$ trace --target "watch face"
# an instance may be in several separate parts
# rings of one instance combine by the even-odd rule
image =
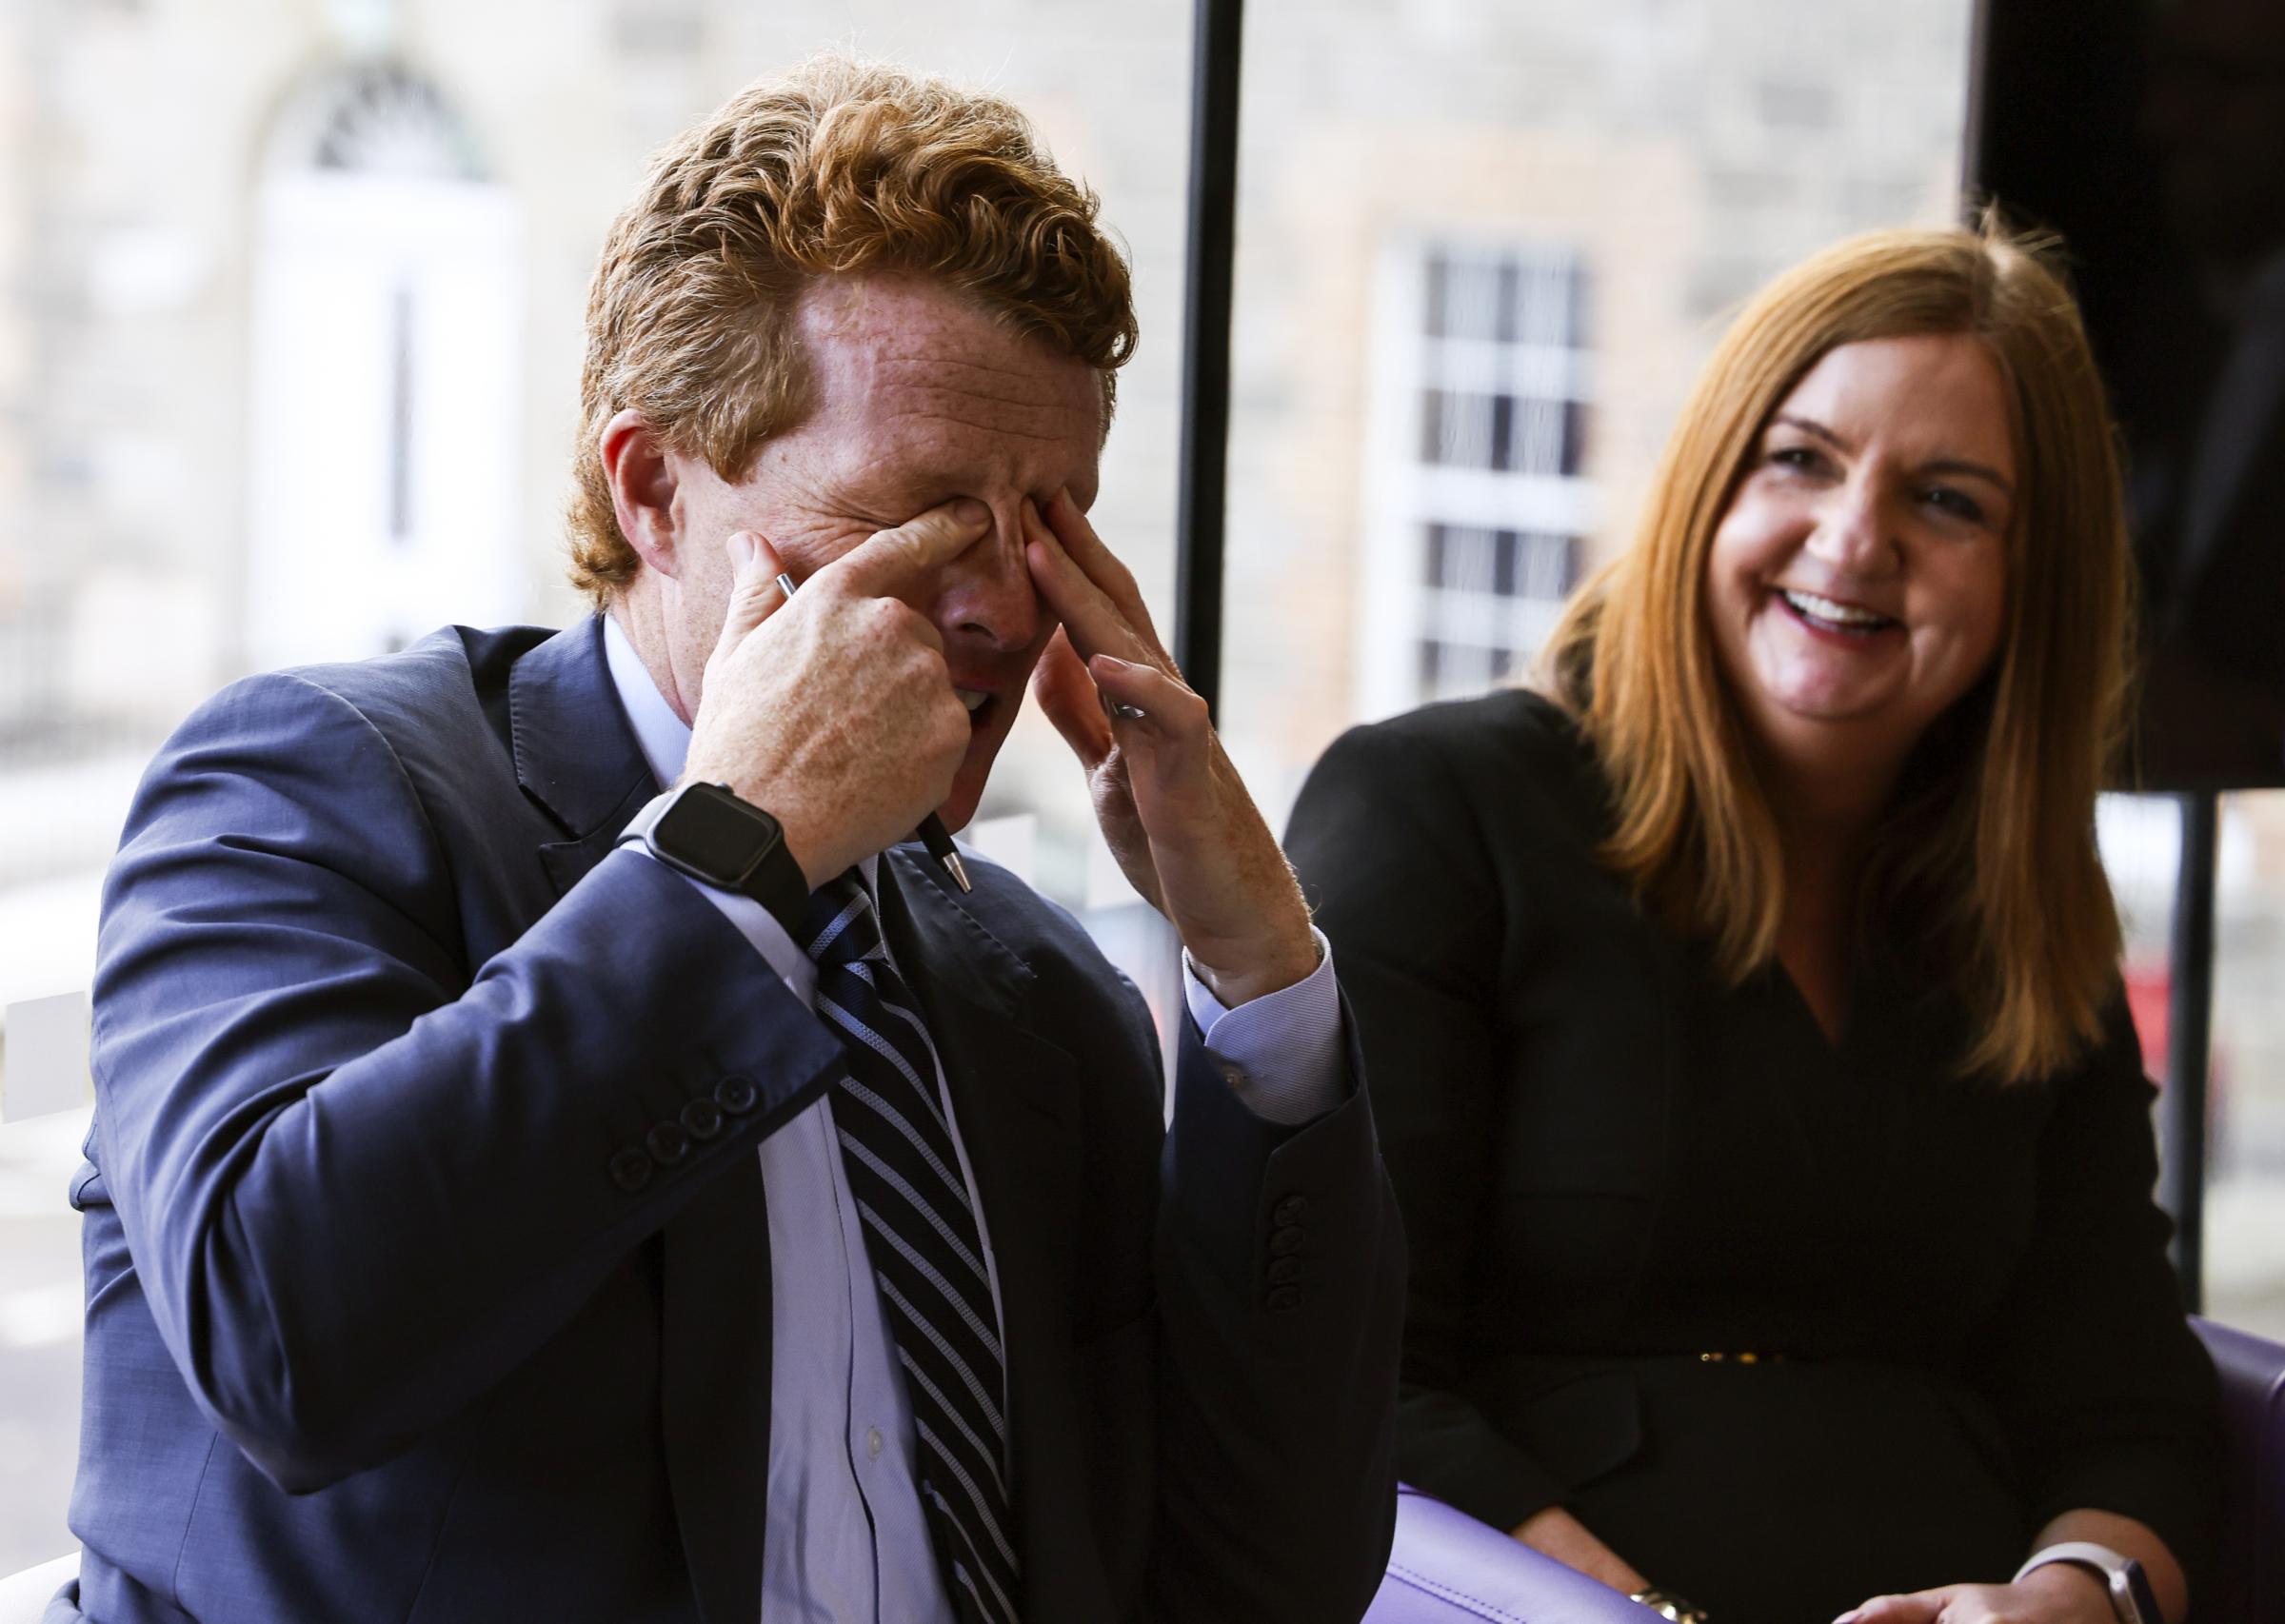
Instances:
[[[652,831],[652,839],[661,852],[707,877],[732,882],[744,878],[782,837],[779,825],[769,815],[711,785],[701,784],[678,797]]]

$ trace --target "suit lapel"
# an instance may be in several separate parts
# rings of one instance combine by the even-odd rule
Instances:
[[[1035,981],[1031,971],[927,871],[932,865],[903,847],[884,853],[880,871],[884,928],[892,955],[918,997],[944,1065],[963,1141],[973,1165],[1005,1298],[1042,1297],[1062,1312],[1067,1305],[1075,1244],[1068,1226],[1077,1198],[1079,1130],[1071,1097],[1076,1063],[1067,1052],[1035,1034],[1025,1015]]]
[[[602,617],[593,616],[549,638],[515,663],[508,679],[511,746],[518,782],[527,798],[547,812],[570,838],[540,846],[539,857],[560,897],[607,854],[618,834],[657,789],[611,682],[604,655]]]
[[[657,1262],[661,1287],[660,1405],[666,1464],[691,1580],[706,1624],[751,1624],[760,1614],[771,1380],[768,1229],[759,1161],[750,1156],[721,1171],[644,1247]],[[611,848],[621,831],[657,788],[609,677],[598,616],[560,632],[517,661],[508,677],[511,746],[519,784],[568,838],[541,844],[537,855],[558,895],[570,890]]]
[[[1006,1355],[1015,1495],[1028,1618],[1111,1617],[1084,1510],[1089,1500],[1074,1441],[1082,1435],[1076,1408],[1071,1325],[1083,1150],[1073,1056],[1037,1035],[1027,1008],[1037,985],[1031,971],[981,922],[972,901],[955,897],[933,864],[908,848],[891,848],[879,869],[884,928],[892,955],[919,998],[943,1063],[962,1140],[972,1165],[998,1276]]]

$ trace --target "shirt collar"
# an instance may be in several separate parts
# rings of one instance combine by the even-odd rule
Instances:
[[[667,703],[614,616],[606,614],[603,636],[607,672],[636,736],[639,748],[662,789],[681,779],[692,731]]]

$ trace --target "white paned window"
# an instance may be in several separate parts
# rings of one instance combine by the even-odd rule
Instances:
[[[1580,539],[1591,528],[1593,491],[1582,474],[1592,372],[1586,344],[1586,273],[1579,255],[1559,246],[1409,244],[1392,249],[1382,269],[1368,479],[1360,708],[1382,715],[1429,700],[1478,692],[1522,671],[1542,644],[1580,571]]]

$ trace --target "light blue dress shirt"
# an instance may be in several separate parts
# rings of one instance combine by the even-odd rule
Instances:
[[[762,1602],[767,1624],[954,1624],[919,1500],[909,1405],[868,1265],[857,1208],[845,1179],[826,1096],[791,1119],[760,1144],[771,1258],[772,1382]],[[1342,1096],[1339,1003],[1329,949],[1320,934],[1318,970],[1295,986],[1227,1011],[1184,962],[1185,1004],[1219,1069],[1248,1107],[1266,1119],[1297,1125],[1334,1107]],[[608,671],[646,760],[662,788],[681,778],[691,731],[666,703],[616,620],[606,616],[604,636]],[[691,881],[743,934],[805,1004],[814,1009],[816,968],[760,902]],[[990,1234],[940,1068],[936,1085],[978,1223],[996,1315],[1001,1299]],[[860,865],[868,893],[877,883],[877,855]]]

